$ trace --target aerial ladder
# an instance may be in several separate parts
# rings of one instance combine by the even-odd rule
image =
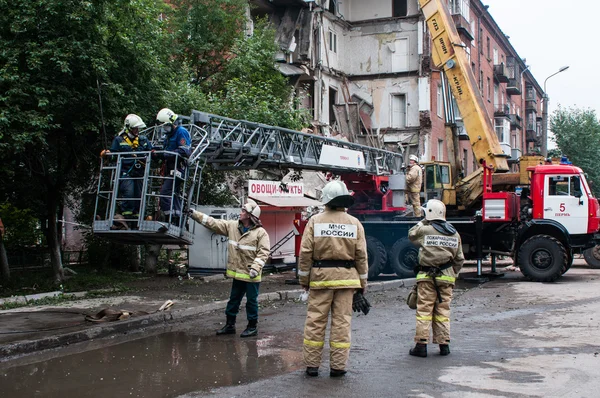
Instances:
[[[195,110],[189,118],[181,118],[178,122],[189,130],[192,140],[192,152],[188,159],[181,159],[177,153],[169,153],[177,157],[176,162],[186,162],[184,173],[171,175],[160,171],[156,159],[168,152],[161,148],[163,133],[161,127],[152,127],[141,132],[149,138],[157,149],[151,152],[110,153],[102,157],[99,174],[93,229],[95,235],[122,243],[135,244],[171,244],[180,245],[193,243],[193,230],[189,230],[186,210],[198,204],[200,195],[202,171],[206,165],[220,171],[242,170],[279,169],[310,170],[339,175],[352,175],[354,179],[364,176],[375,178],[380,181],[399,172],[402,167],[402,154],[326,137],[248,121],[232,119]],[[141,180],[141,196],[135,200],[139,201],[139,214],[136,218],[125,219],[119,215],[119,203],[125,199],[119,195],[119,186],[123,179]],[[158,203],[166,196],[182,200],[183,216],[175,219],[170,211],[165,211],[169,216],[161,216]],[[133,160],[144,170],[140,177],[122,177],[123,160]],[[161,196],[160,187],[167,178],[174,178],[181,187]],[[385,193],[377,192],[380,199]]]

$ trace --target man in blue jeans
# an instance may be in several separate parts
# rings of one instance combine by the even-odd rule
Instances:
[[[270,255],[270,245],[269,236],[259,220],[261,210],[255,201],[249,199],[242,208],[239,220],[219,220],[197,211],[191,210],[190,213],[192,218],[217,234],[228,236],[228,248],[227,277],[233,278],[233,282],[229,301],[226,308],[226,325],[217,331],[217,335],[236,334],[235,324],[240,305],[245,294],[247,298],[246,309],[248,325],[241,335],[241,337],[257,336],[258,332],[257,326],[258,318],[258,295],[262,269]]]

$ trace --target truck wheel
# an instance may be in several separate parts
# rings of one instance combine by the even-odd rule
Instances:
[[[405,237],[395,242],[391,250],[390,256],[390,264],[396,275],[402,278],[411,278],[415,276],[415,270],[418,264],[418,248],[410,242],[409,238]]]
[[[534,281],[543,282],[549,282],[554,281],[560,277],[567,269],[568,261],[568,256],[566,250],[560,241],[548,235],[538,235],[528,239],[520,246],[518,256],[520,271],[527,277]]]
[[[590,267],[591,268],[596,269],[600,269],[600,246],[595,246],[595,247],[587,249],[583,252],[585,261]]]
[[[367,248],[368,266],[369,266],[368,273],[368,278],[372,279],[378,276],[383,270],[387,262],[387,252],[385,247],[382,242],[378,239],[371,236],[367,236],[366,239]]]

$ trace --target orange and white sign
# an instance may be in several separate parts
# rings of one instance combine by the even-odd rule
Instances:
[[[304,197],[304,190],[303,183],[283,183],[276,181],[254,180],[248,180],[248,193],[250,197]]]
[[[353,150],[326,145],[323,144],[318,164],[334,166],[346,167],[354,169],[365,169],[365,161],[363,152]]]

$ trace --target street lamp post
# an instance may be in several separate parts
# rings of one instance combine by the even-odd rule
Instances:
[[[547,145],[548,137],[548,105],[549,97],[546,92],[546,84],[547,80],[559,73],[563,72],[569,68],[569,66],[563,66],[556,72],[546,78],[544,82],[543,105],[543,111],[542,118],[543,116],[542,125],[542,137],[541,150],[542,156],[547,157],[548,155]]]

